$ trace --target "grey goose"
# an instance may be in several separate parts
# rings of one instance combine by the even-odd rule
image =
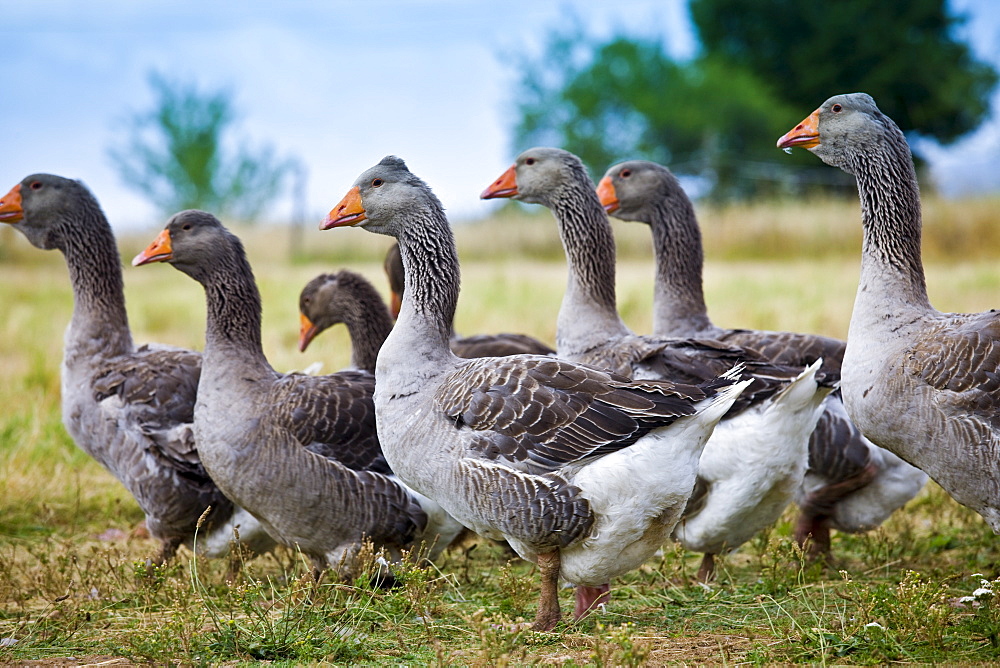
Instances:
[[[374,370],[375,361],[379,348],[393,326],[393,317],[399,313],[391,314],[378,292],[368,280],[359,274],[346,270],[322,274],[309,281],[299,295],[300,327],[299,347],[302,352],[315,337],[333,325],[343,323],[348,328],[352,343],[352,365],[356,368]],[[469,358],[503,356],[517,354],[554,354],[554,350],[534,338],[522,334],[501,333],[463,337],[453,336],[450,346],[458,357]],[[395,254],[398,258],[398,246],[394,243],[387,255],[386,266],[390,276],[393,303],[401,303],[403,288],[393,277],[397,273],[390,258]],[[397,275],[402,276],[401,264]]]
[[[113,232],[96,198],[81,182],[49,174],[33,174],[25,178],[0,200],[0,221],[10,224],[39,249],[60,251],[66,260],[74,297],[73,313],[66,332],[61,371],[61,398],[63,422],[73,441],[120,481],[136,500],[145,515],[148,532],[162,545],[156,560],[162,563],[171,558],[181,544],[192,546],[200,516],[211,506],[197,539],[199,553],[216,557],[225,553],[233,536],[234,523],[239,525],[241,539],[254,551],[267,551],[274,542],[221,492],[204,469],[192,430],[193,413],[202,360],[197,352],[155,344],[135,345],[128,322],[120,257]]]
[[[755,349],[768,359],[782,364],[811,364],[822,357],[824,373],[839,380],[846,342],[828,337],[803,333],[721,328],[712,323],[706,307],[702,282],[704,258],[702,235],[692,202],[669,168],[646,160],[631,160],[610,167],[598,184],[597,192],[606,211],[620,220],[645,223],[651,230],[656,271],[653,302],[653,334],[657,336],[697,336]],[[916,495],[927,480],[926,474],[866,439],[848,418],[839,392],[826,398],[823,413],[809,440],[809,464],[804,480],[794,496],[801,510],[795,533],[797,541],[816,556],[829,552],[831,527],[846,532],[861,532],[879,526],[890,514]]]
[[[459,265],[454,239],[441,203],[425,183],[409,171],[400,158],[389,156],[361,174],[320,227],[324,229],[355,225],[398,239],[407,282],[399,318],[377,357],[375,403],[379,433],[387,461],[408,485],[434,499],[466,526],[484,536],[506,540],[522,557],[538,564],[542,582],[534,629],[549,630],[559,622],[558,577],[577,585],[575,618],[607,600],[610,579],[641,565],[667,538],[692,491],[701,451],[715,424],[749,382],[727,375],[698,386],[664,381],[635,381],[589,366],[547,356],[525,355],[467,360],[455,356],[450,347],[451,324],[459,293]]]
[[[538,147],[521,152],[514,164],[481,194],[482,198],[507,197],[548,207],[553,213],[568,262],[568,282],[557,320],[557,354],[567,359],[593,364],[635,378],[695,379],[710,376],[720,359],[746,364],[745,376],[755,380],[716,428],[703,453],[695,492],[674,534],[690,549],[704,553],[698,579],[707,580],[714,575],[715,555],[732,551],[777,519],[801,483],[807,467],[808,441],[820,414],[820,404],[833,387],[832,380],[817,374],[817,365],[781,365],[770,362],[751,349],[710,340],[636,335],[624,324],[617,311],[615,285],[615,245],[611,225],[584,165],[576,155],[558,148]]]
[[[310,557],[318,569],[328,567],[345,579],[357,574],[355,559],[366,538],[397,560],[404,551],[426,543],[432,558],[461,528],[432,502],[402,485],[388,470],[353,470],[330,455],[338,451],[364,453],[381,461],[372,400],[373,380],[370,374],[348,370],[324,376],[278,373],[267,362],[261,343],[261,298],[241,241],[208,212],[189,210],[175,214],[157,238],[132,261],[135,266],[164,261],[199,282],[205,289],[207,308],[206,342],[194,416],[194,431],[205,468],[224,492],[255,516],[275,540]]]
[[[351,364],[353,368],[374,373],[378,351],[394,325],[388,309],[378,292],[368,280],[359,274],[348,270],[341,270],[337,272],[321,274],[312,279],[303,287],[299,297],[300,324],[299,351],[304,352],[316,336],[332,326],[345,324],[351,341]]]
[[[939,312],[929,303],[921,257],[921,211],[919,188],[909,147],[899,127],[881,111],[868,93],[834,95],[776,142],[779,148],[801,147],[856,177],[861,206],[863,241],[860,279],[849,328],[842,375],[842,390],[847,413],[867,438],[927,473],[956,500],[978,512],[995,532],[1000,532],[1000,313],[992,312],[965,314]]]

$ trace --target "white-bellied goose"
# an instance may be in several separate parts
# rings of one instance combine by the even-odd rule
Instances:
[[[711,322],[706,308],[702,283],[704,258],[701,232],[692,202],[669,169],[652,161],[632,160],[610,167],[598,185],[598,194],[607,212],[621,220],[644,223],[651,228],[656,269],[653,305],[653,334],[659,336],[688,336],[709,338],[735,345],[752,347],[770,360],[784,364],[811,364],[822,357],[824,373],[839,380],[846,342],[834,338],[802,333],[720,328]],[[815,555],[830,550],[830,527],[853,533],[874,528],[919,492],[927,478],[926,474],[868,441],[846,416],[839,392],[827,397],[823,413],[809,442],[809,469],[795,496],[801,512],[795,535],[801,546],[811,536],[810,549]]]
[[[468,336],[460,336],[453,331],[451,345],[453,351],[458,357],[469,358],[500,356],[519,354],[555,355],[555,351],[551,347],[535,338],[524,334],[503,332],[495,334],[483,334]],[[398,244],[393,244],[387,253],[384,262],[384,268],[390,284],[392,309],[393,318],[398,317],[399,310],[404,289],[404,271]]]
[[[111,227],[93,194],[79,181],[47,174],[28,175],[0,200],[0,221],[14,225],[36,248],[59,250],[66,259],[74,294],[74,311],[66,333],[61,375],[62,421],[75,443],[118,479],[135,498],[144,513],[150,535],[161,543],[160,563],[170,559],[181,544],[191,545],[199,518],[210,505],[212,509],[198,535],[198,552],[210,556],[224,555],[233,536],[233,522],[239,523],[241,539],[254,551],[267,551],[274,542],[224,496],[203,468],[191,428],[202,357],[196,352],[153,344],[135,347],[128,322],[119,254]]]
[[[482,198],[508,197],[549,207],[554,214],[569,265],[568,282],[557,321],[557,353],[562,358],[588,363],[636,378],[690,379],[705,375],[723,354],[731,361],[745,359],[747,376],[756,380],[717,427],[702,456],[702,471],[689,507],[677,529],[691,549],[706,553],[698,576],[706,580],[714,573],[714,554],[734,550],[757,531],[776,520],[802,480],[807,467],[809,437],[820,414],[820,403],[833,387],[826,379],[822,388],[817,386],[815,369],[769,363],[753,351],[707,340],[637,336],[628,329],[617,312],[615,288],[615,246],[611,227],[592,182],[578,157],[562,149],[539,147],[522,152],[511,167],[483,192]]]
[[[389,465],[406,483],[436,500],[461,522],[483,536],[506,539],[522,557],[537,563],[543,580],[535,629],[553,629],[560,617],[557,588],[559,575],[577,585],[577,618],[607,599],[609,580],[645,562],[668,537],[694,486],[698,458],[714,425],[748,383],[726,376],[698,386],[660,381],[633,381],[591,367],[551,357],[526,355],[468,360],[456,357],[449,347],[452,320],[459,293],[459,266],[454,240],[441,203],[398,157],[389,156],[361,175],[322,225],[323,229],[351,225],[398,238],[407,280],[399,319],[378,355],[375,401],[379,433]]]
[[[393,326],[393,318],[378,292],[370,282],[359,274],[346,270],[341,270],[335,273],[318,275],[307,284],[300,294],[300,328],[299,349],[303,352],[312,340],[329,327],[343,323],[348,329],[352,347],[352,367],[374,374],[377,355]],[[497,337],[486,335],[484,345],[461,345],[466,339],[451,338],[451,349],[457,356],[469,358],[523,354],[526,350],[519,350],[517,345],[498,345]],[[393,299],[400,304],[404,290],[401,283],[393,286]],[[459,544],[472,536],[466,528],[454,540],[452,545]],[[398,255],[398,244],[393,243],[387,256],[386,267],[392,254]],[[397,274],[402,282],[402,268]]]
[[[136,265],[166,261],[204,286],[207,300],[206,342],[193,427],[205,468],[228,496],[252,513],[275,539],[310,556],[318,567],[327,566],[347,578],[355,573],[354,557],[366,537],[393,557],[426,539],[432,558],[461,528],[432,502],[412,492],[390,475],[371,470],[352,470],[327,454],[332,451],[380,453],[375,429],[372,374],[350,371],[322,376],[277,373],[268,363],[261,345],[261,299],[242,243],[211,214],[191,209],[174,215],[162,233],[132,261]]]
[[[863,92],[831,97],[807,118],[778,140],[778,148],[802,147],[856,177],[862,210],[863,244],[860,281],[849,329],[842,376],[844,403],[851,418],[869,439],[924,471],[958,501],[982,515],[995,533],[1000,530],[1000,313],[959,314],[938,312],[929,302],[921,258],[921,210],[918,185],[909,146],[898,126],[878,109],[873,99]]]

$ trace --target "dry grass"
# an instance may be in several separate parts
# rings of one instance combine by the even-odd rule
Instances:
[[[449,555],[432,571],[404,570],[402,589],[381,593],[363,582],[309,589],[302,560],[288,550],[249,563],[233,585],[223,581],[227,564],[181,560],[150,577],[141,566],[156,546],[129,533],[142,516],[120,485],[69,441],[60,424],[58,371],[62,335],[73,301],[61,256],[35,250],[6,227],[0,230],[0,265],[5,285],[0,294],[0,474],[0,640],[2,662],[242,663],[251,661],[495,665],[511,664],[608,665],[683,663],[846,663],[925,662],[990,663],[1000,658],[1000,617],[991,599],[959,606],[954,600],[999,576],[997,542],[980,519],[931,486],[876,533],[834,537],[835,568],[805,565],[789,539],[791,515],[726,560],[718,584],[707,590],[689,583],[698,558],[672,549],[618,583],[607,612],[548,634],[513,634],[502,623],[533,614],[535,590],[532,570],[488,545]],[[709,245],[705,293],[717,324],[845,335],[857,281],[859,229],[856,203],[812,203],[702,212]],[[552,218],[508,212],[494,222],[457,229],[464,278],[456,325],[460,332],[524,331],[551,341],[566,274]],[[294,369],[321,359],[329,371],[345,366],[349,357],[346,332],[329,332],[303,356],[296,352],[298,291],[313,275],[344,266],[363,272],[384,291],[380,260],[390,241],[358,231],[302,231],[309,249],[291,260],[288,230],[236,228],[246,242],[264,298],[264,349],[277,369]],[[942,310],[981,310],[996,305],[999,284],[996,200],[958,203],[931,201],[926,206],[927,275],[932,300]],[[201,287],[168,266],[125,268],[129,312],[136,338],[200,349],[205,325]],[[625,319],[638,331],[649,331],[652,268],[647,233],[641,226],[614,223],[621,245],[618,300]],[[126,261],[156,234],[152,230],[120,240]]]

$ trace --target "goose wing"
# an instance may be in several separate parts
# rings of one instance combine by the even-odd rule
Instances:
[[[765,359],[779,364],[807,366],[822,358],[823,362],[820,371],[828,377],[839,379],[846,345],[846,341],[824,336],[791,332],[781,332],[735,329],[727,332],[720,340],[730,345],[752,348]]]
[[[487,358],[462,364],[442,382],[435,396],[435,404],[458,429],[466,428],[472,431],[470,451],[480,458],[495,461],[529,473],[551,472],[590,457],[601,456],[628,446],[654,429],[668,425],[678,418],[695,413],[695,404],[734,381],[722,378],[701,387],[663,381],[632,381],[591,367],[553,358],[530,356],[509,358]]]
[[[215,487],[201,463],[193,437],[193,414],[201,368],[201,356],[196,352],[179,349],[143,346],[134,353],[110,360],[95,376],[92,382],[92,390],[97,401],[108,407],[108,401],[114,402],[119,425],[123,432],[131,434],[159,464],[175,471],[191,482],[203,485],[207,488]]]
[[[1000,314],[991,311],[977,314],[944,314],[924,328],[903,356],[904,373],[915,379],[918,383],[935,391],[934,404],[944,415],[961,416],[961,427],[969,432],[969,442],[998,442],[997,433],[1000,429]]]
[[[757,405],[778,393],[804,370],[801,365],[772,363],[751,347],[738,347],[714,340],[665,338],[632,335],[616,339],[611,345],[595,348],[580,359],[585,363],[629,377],[665,379],[689,385],[697,385],[710,382],[738,366],[743,367],[739,380],[754,378],[754,382],[742,393],[726,416],[732,417],[753,406]],[[817,380],[823,384],[832,384],[832,379],[817,373]]]
[[[349,370],[323,376],[312,376],[296,374],[285,375],[273,386],[270,403],[276,412],[275,421],[291,430],[296,440],[309,450],[328,459],[333,459],[356,471],[368,471],[386,474],[392,473],[383,455],[376,432],[374,403],[372,398],[375,382],[374,375],[369,372]]]

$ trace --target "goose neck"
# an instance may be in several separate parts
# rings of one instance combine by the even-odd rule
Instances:
[[[702,280],[704,259],[701,233],[690,200],[685,198],[657,201],[651,208],[649,219],[652,234],[656,271],[654,287],[653,316],[654,334],[658,336],[690,336],[712,328],[704,298]]]
[[[407,225],[398,237],[400,253],[404,268],[405,285],[399,317],[390,337],[397,341],[402,336],[413,350],[432,355],[451,354],[449,345],[460,286],[460,269],[452,231],[441,211],[439,215],[428,213],[422,215],[423,220]]]
[[[89,350],[77,350],[82,354],[96,354],[107,356],[131,351],[133,347],[126,310],[120,257],[110,225],[100,212],[91,212],[86,220],[77,220],[61,225],[60,251],[65,255],[74,296],[74,308],[67,341],[67,349],[83,346]]]
[[[921,258],[921,217],[919,189],[910,153],[901,135],[899,141],[887,143],[869,153],[861,153],[853,166],[857,180],[864,231],[861,287],[880,299],[888,298],[918,308],[930,308]]]
[[[610,224],[593,188],[576,187],[567,189],[553,201],[551,207],[557,222],[568,265],[568,281],[557,322],[557,346],[561,355],[573,355],[603,344],[611,339],[631,334],[617,313],[615,285],[615,244]]]
[[[595,193],[573,188],[554,201],[552,208],[557,221],[569,268],[569,280],[577,285],[579,294],[611,312],[616,312],[615,273],[615,244],[610,224]]]
[[[344,323],[350,335],[352,344],[352,367],[359,369],[374,372],[379,351],[391,331],[393,326],[390,314],[375,294],[370,303],[360,303],[361,308],[349,312],[344,315]]]
[[[263,352],[261,334],[262,311],[260,294],[255,282],[253,272],[246,258],[239,253],[213,264],[202,280],[206,292],[207,310],[205,359],[206,369],[218,361],[236,359],[270,369]]]

